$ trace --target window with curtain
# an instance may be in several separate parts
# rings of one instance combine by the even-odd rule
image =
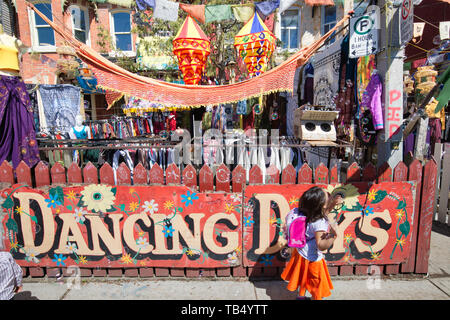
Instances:
[[[116,12],[112,14],[112,28],[116,49],[116,50],[127,51],[133,51],[131,28],[131,16],[129,12]]]
[[[282,49],[297,49],[299,46],[299,27],[300,23],[299,14],[299,10],[285,10],[281,15],[281,33]]]
[[[324,6],[326,7],[322,7],[322,20],[321,18],[322,24],[321,22],[322,35],[326,34],[326,33],[336,25],[336,7],[334,6]],[[335,38],[334,37],[330,37],[326,42],[326,44],[330,44],[334,42]]]
[[[86,44],[88,41],[88,14],[87,10],[75,5],[69,7],[69,11],[71,15],[73,34],[76,39]]]
[[[34,24],[31,29],[34,30],[34,46],[45,47],[55,46],[55,38],[54,31],[37,13],[33,12],[33,16],[32,23]],[[34,4],[36,8],[46,16],[49,20],[53,21],[52,10],[52,6],[50,2],[40,2]]]

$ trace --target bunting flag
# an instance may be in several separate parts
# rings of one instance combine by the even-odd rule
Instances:
[[[155,7],[153,15],[154,18],[157,18],[168,21],[176,21],[178,18],[179,3],[177,2],[170,1],[166,0],[155,0]]]
[[[147,9],[147,7],[155,8],[155,0],[136,0],[136,3],[138,10],[142,11]]]
[[[335,1],[331,0],[305,0],[305,3],[310,6],[335,6]],[[339,2],[341,0],[336,0],[336,2]],[[342,4],[344,1],[342,0]]]
[[[199,84],[205,69],[207,58],[210,52],[210,43],[206,35],[190,15],[188,15],[173,41],[173,53],[177,56],[179,63],[179,67],[183,75],[183,79],[186,84],[195,85]]]
[[[205,23],[205,5],[195,5],[180,3],[180,8],[194,18],[199,22],[203,24]]]
[[[75,39],[72,33],[49,19],[31,3],[25,2],[28,7],[35,12],[54,30],[59,34],[66,43],[74,48],[78,57],[89,66],[98,81],[97,89],[101,89],[139,98],[171,108],[197,107],[211,105],[217,105],[236,102],[274,92],[280,92],[284,91],[293,92],[295,73],[298,67],[306,63],[311,57],[325,42],[331,35],[346,24],[350,18],[348,14],[324,35],[310,45],[299,50],[283,62],[274,68],[257,77],[237,83],[225,85],[215,85],[199,86],[176,84],[141,76],[124,69],[113,63],[85,44]]]
[[[280,15],[282,13],[289,8],[295,3],[298,1],[296,0],[280,0],[279,11]]]
[[[248,73],[251,78],[258,76],[266,71],[268,63],[272,54],[275,49],[276,38],[264,23],[255,11],[252,17],[244,26],[235,37],[235,46],[238,51],[241,58],[247,66]]]
[[[280,6],[280,0],[268,0],[270,1],[259,2],[255,3],[255,6],[258,13],[262,17],[266,17],[272,13],[274,11]]]
[[[215,22],[213,21],[232,20],[233,16],[230,5],[206,5],[205,8],[205,19],[206,23]]]
[[[255,11],[255,5],[252,3],[250,4],[231,5],[231,8],[234,16],[237,21],[245,23],[251,19]]]

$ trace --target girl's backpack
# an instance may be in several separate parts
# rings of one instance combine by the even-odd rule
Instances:
[[[287,236],[288,244],[287,242],[288,247],[299,248],[303,248],[306,244],[307,240],[306,235],[306,216],[300,215],[297,208],[291,210],[286,217]]]

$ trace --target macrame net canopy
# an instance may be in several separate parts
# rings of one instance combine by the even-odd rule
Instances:
[[[33,4],[25,2],[33,10],[66,41],[66,43],[74,48],[78,57],[90,67],[98,81],[98,88],[104,90],[108,103],[115,101],[124,95],[131,96],[173,108],[197,107],[211,105],[216,105],[236,102],[254,97],[259,97],[265,94],[284,91],[293,92],[295,71],[300,66],[306,63],[309,59],[331,35],[349,19],[350,15],[345,15],[335,26],[319,39],[309,46],[302,48],[278,66],[256,77],[236,83],[227,85],[186,85],[171,83],[141,76],[130,72],[116,65],[85,44],[75,39],[72,34],[48,19],[45,15],[35,8]]]

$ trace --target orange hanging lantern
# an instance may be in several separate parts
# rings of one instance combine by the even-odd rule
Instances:
[[[275,49],[276,38],[264,23],[256,12],[255,12],[251,19],[248,21],[235,37],[234,47],[238,50],[240,56],[246,65],[250,79],[265,72],[269,61],[272,54]]]
[[[210,43],[208,38],[191,16],[188,15],[178,33],[173,41],[173,53],[177,56],[180,70],[181,70],[185,84],[198,85],[205,70],[207,58],[210,53]]]

